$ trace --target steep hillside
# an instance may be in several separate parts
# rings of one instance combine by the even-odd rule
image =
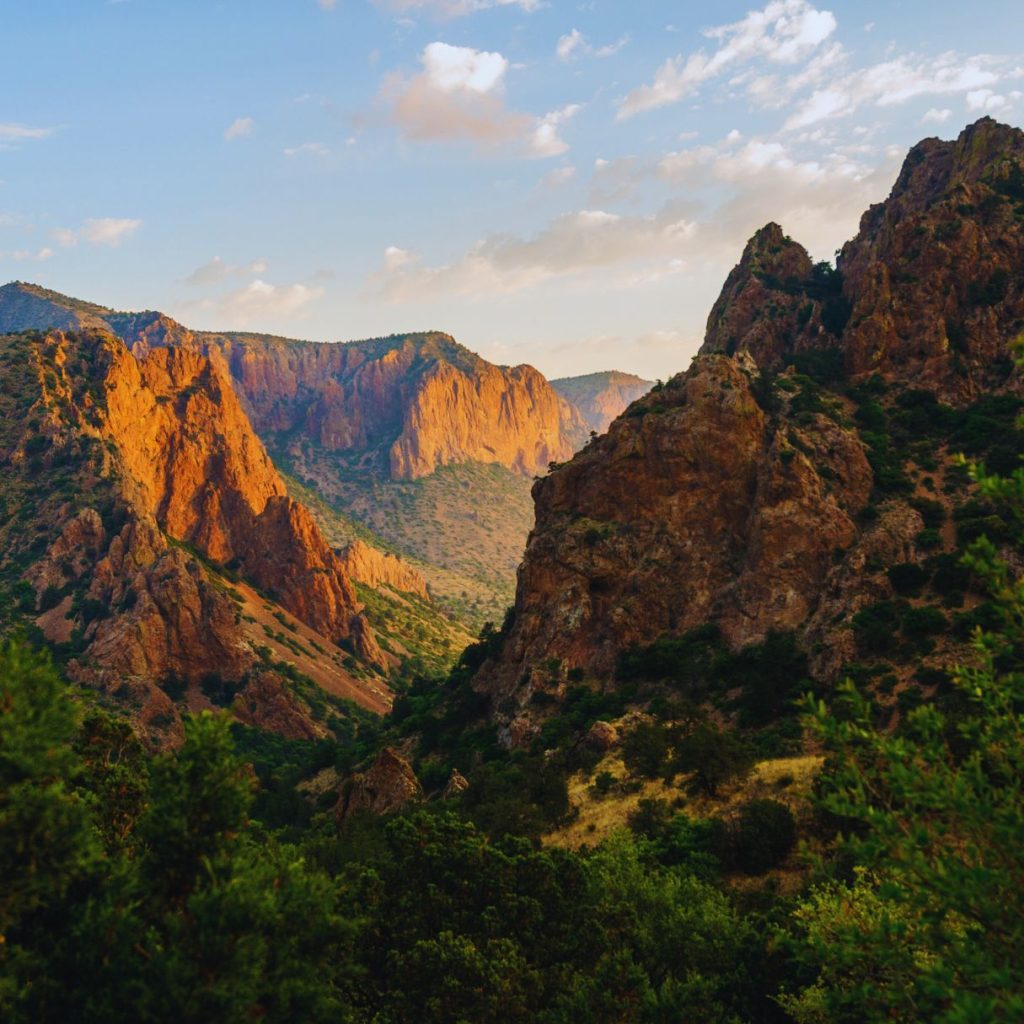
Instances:
[[[951,144],[929,139],[912,150],[888,201],[865,214],[858,236],[844,247],[836,270],[813,262],[774,224],[755,234],[710,314],[705,345],[689,370],[651,392],[571,461],[534,486],[537,522],[520,571],[514,618],[475,685],[490,697],[506,742],[525,742],[580,681],[605,689],[618,680],[670,679],[679,693],[693,697],[728,682],[701,660],[757,651],[782,636],[808,659],[808,673],[823,686],[850,672],[878,681],[879,700],[890,712],[941,684],[940,665],[985,611],[957,555],[979,531],[1005,536],[998,509],[978,500],[953,454],[961,450],[1003,472],[1014,468],[1024,445],[1014,417],[1024,405],[1010,347],[1024,330],[1024,134],[984,118]],[[731,685],[769,687],[751,672]]]
[[[552,387],[581,412],[589,429],[603,434],[612,422],[634,401],[651,389],[653,383],[634,375],[616,371],[604,371],[581,376],[556,379],[551,381]]]
[[[331,694],[380,712],[390,701],[382,673],[393,663],[379,648],[363,616],[352,583],[306,509],[290,498],[241,409],[228,379],[195,351],[162,350],[138,361],[109,332],[90,330],[6,335],[0,341],[4,383],[0,456],[4,473],[1,582],[5,595],[4,630],[26,621],[55,648],[71,675],[125,701],[156,743],[180,739],[179,708],[234,700],[247,720],[287,734],[314,736],[323,731],[324,705]]]

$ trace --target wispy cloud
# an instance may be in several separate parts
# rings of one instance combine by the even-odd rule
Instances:
[[[411,256],[399,264],[387,263],[374,284],[390,301],[404,301],[430,295],[451,294],[481,297],[510,293],[581,272],[638,261],[668,261],[677,255],[677,250],[694,236],[695,224],[687,216],[687,204],[670,204],[649,217],[623,216],[601,210],[581,210],[560,216],[530,239],[507,234],[489,236],[472,247],[464,256],[452,264],[430,267]]]
[[[249,117],[239,117],[234,120],[224,132],[224,139],[230,141],[249,135],[253,130],[255,126],[255,122],[253,118]]]
[[[96,218],[85,220],[78,229],[60,228],[53,231],[53,237],[62,247],[70,247],[82,242],[98,246],[117,247],[133,235],[142,225],[142,220],[127,218]]]
[[[974,109],[985,109],[984,103],[994,94],[990,87],[1007,78],[1020,77],[1023,73],[1009,58],[991,55],[963,56],[949,50],[937,57],[908,54],[852,71],[814,92],[799,104],[786,123],[787,130],[801,129],[829,120],[850,115],[865,106],[890,107],[923,97],[956,94],[973,95],[982,105]]]
[[[742,20],[704,30],[704,36],[720,44],[710,55],[703,50],[685,56],[681,54],[667,60],[658,68],[651,83],[633,90],[620,103],[618,113],[620,119],[631,117],[641,112],[678,102],[695,91],[703,84],[744,62],[758,58],[781,64],[792,64],[809,57],[835,30],[838,24],[832,12],[819,10],[805,0],[774,0],[762,10],[749,12]]]
[[[320,142],[308,142],[292,147],[288,147],[283,150],[283,154],[289,158],[301,156],[326,157],[330,155],[330,149],[324,144]]]
[[[45,139],[55,134],[56,128],[48,127],[31,126],[15,122],[2,122],[0,126],[0,148],[5,149],[17,148],[22,143]]]
[[[228,264],[218,256],[214,256],[212,260],[196,268],[184,280],[185,284],[196,287],[205,287],[215,285],[229,279],[240,276],[265,274],[267,267],[265,260],[255,260],[246,264],[238,265]]]
[[[556,47],[556,54],[561,61],[569,61],[584,55],[590,55],[601,58],[613,56],[628,44],[630,36],[626,35],[611,43],[594,48],[582,33],[574,27],[570,32],[559,38]]]

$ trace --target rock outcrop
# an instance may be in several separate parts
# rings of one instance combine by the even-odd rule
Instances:
[[[929,138],[911,149],[889,199],[865,212],[857,237],[844,246],[837,262],[852,315],[842,341],[848,370],[855,375],[879,371],[889,378],[928,388],[957,403],[1004,382],[1014,369],[1007,346],[1024,331],[1024,133],[985,117],[969,127],[952,143]]]
[[[992,390],[1024,392],[1010,358],[1010,346],[1024,328],[1024,133],[983,119],[950,144],[929,139],[912,150],[890,198],[864,215],[858,237],[846,245],[835,269],[812,261],[775,223],[752,237],[710,315],[704,345],[689,369],[637,402],[591,445],[534,487],[537,522],[520,569],[514,615],[498,656],[480,669],[474,685],[488,695],[504,741],[511,745],[527,742],[573,680],[611,686],[622,651],[710,624],[733,650],[765,640],[773,631],[794,634],[818,679],[831,681],[859,655],[860,612],[881,602],[897,633],[902,607],[886,570],[898,565],[921,566],[935,550],[953,557],[955,531],[925,523],[924,514],[948,521],[954,500],[936,487],[951,462],[940,424],[958,422],[957,408]],[[887,432],[890,415],[918,442],[914,451],[893,452]],[[935,607],[928,615],[934,625],[947,620]]]
[[[537,520],[521,569],[513,622],[499,663],[485,669],[479,680],[497,703],[528,700],[535,688],[547,686],[550,662],[557,661],[562,680],[572,670],[591,678],[610,679],[619,653],[630,645],[650,642],[665,633],[680,634],[715,619],[729,642],[737,647],[763,638],[772,629],[797,629],[813,612],[836,550],[850,547],[858,537],[854,517],[868,500],[873,479],[863,445],[853,432],[819,413],[803,428],[770,416],[757,400],[756,377],[729,356],[699,356],[692,368],[643,400],[570,463],[534,485]]]
[[[611,423],[634,401],[651,389],[653,383],[634,375],[615,371],[606,371],[581,376],[556,379],[551,381],[552,387],[578,409],[583,416],[589,429],[598,433],[604,433]]]
[[[392,747],[385,747],[380,752],[371,767],[365,771],[354,775],[344,781],[334,813],[339,828],[343,828],[357,812],[368,812],[378,815],[393,813],[411,802],[423,799],[422,787],[408,760]]]
[[[346,575],[352,580],[373,588],[386,586],[395,590],[413,594],[424,600],[430,600],[426,582],[419,572],[403,560],[390,553],[385,553],[357,539],[348,544],[339,556]]]
[[[114,345],[111,366],[106,379],[106,433],[117,445],[131,499],[152,515],[169,537],[192,545],[211,561],[234,568],[301,620],[336,642],[348,638],[357,607],[354,591],[337,557],[327,545],[307,510],[291,499],[234,394],[230,379],[205,357],[187,349],[158,347],[138,360],[121,345]]]
[[[125,707],[154,745],[171,746],[182,740],[180,708],[228,704],[237,694],[241,717],[294,738],[322,735],[323,727],[281,672],[302,672],[307,684],[382,712],[388,705],[387,689],[372,669],[390,664],[358,609],[353,586],[307,510],[289,498],[223,372],[195,351],[160,349],[138,361],[107,330],[6,336],[0,343],[7,387],[0,397],[0,457],[5,479],[0,536],[4,607],[15,616],[10,580],[21,612],[30,614],[76,680],[101,689]],[[350,672],[352,654],[362,661],[361,679]]]

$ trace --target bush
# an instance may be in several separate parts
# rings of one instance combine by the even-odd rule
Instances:
[[[888,570],[887,575],[895,591],[902,596],[910,596],[918,594],[931,575],[923,568],[915,563],[908,562],[895,565]]]
[[[796,839],[796,823],[788,807],[781,803],[770,799],[760,799],[745,804],[741,810],[735,831],[736,861],[741,870],[748,874],[761,874],[779,865],[793,849]]]
[[[715,797],[721,786],[730,781],[745,777],[752,767],[753,758],[745,743],[734,732],[725,732],[711,724],[703,723],[698,725],[685,737],[677,743],[674,767],[683,772],[692,772],[691,788],[710,797]]]
[[[622,738],[622,758],[625,765],[630,772],[654,779],[660,775],[668,755],[668,741],[665,727],[658,723],[640,722]]]

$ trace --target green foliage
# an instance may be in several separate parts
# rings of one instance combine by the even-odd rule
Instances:
[[[831,883],[805,899],[796,916],[796,956],[815,973],[815,978],[783,1001],[798,1022],[826,1021],[1015,1021],[1024,1017],[1024,971],[1019,953],[1024,946],[1024,858],[1020,841],[1024,825],[1024,583],[1012,576],[989,539],[975,542],[966,563],[991,589],[994,630],[974,633],[974,662],[954,670],[952,684],[960,695],[953,721],[935,704],[921,704],[907,713],[905,727],[896,735],[877,731],[866,703],[850,685],[844,695],[852,715],[839,719],[820,704],[813,708],[812,725],[835,759],[822,797],[825,810],[857,826],[846,847],[863,866],[852,884]],[[984,496],[1009,501],[1016,512],[1024,508],[1024,472],[1009,480],[977,475]]]
[[[792,814],[787,806],[771,799],[759,799],[743,804],[735,828],[736,859],[739,867],[748,874],[761,874],[777,866],[791,853],[796,841],[796,824]]]
[[[639,722],[622,737],[621,752],[623,761],[628,770],[634,773],[651,778],[656,778],[661,774],[669,752],[668,736],[665,727],[657,722]]]
[[[722,730],[710,723],[700,723],[677,743],[675,749],[674,767],[683,772],[692,772],[691,789],[714,798],[721,787],[728,782],[746,777],[753,765],[753,756],[747,744],[733,732]]]
[[[248,821],[252,784],[249,772],[233,751],[226,720],[206,714],[188,722],[186,743],[178,755],[159,755],[148,771],[143,752],[125,724],[91,710],[79,726],[74,702],[48,662],[11,643],[0,651],[0,870],[0,1016],[10,1022],[156,1022],[168,1019],[233,1023],[244,1019],[331,1021],[345,1019],[346,1005],[341,993],[351,974],[350,926],[340,914],[330,879],[307,868],[295,851],[254,833]]]

